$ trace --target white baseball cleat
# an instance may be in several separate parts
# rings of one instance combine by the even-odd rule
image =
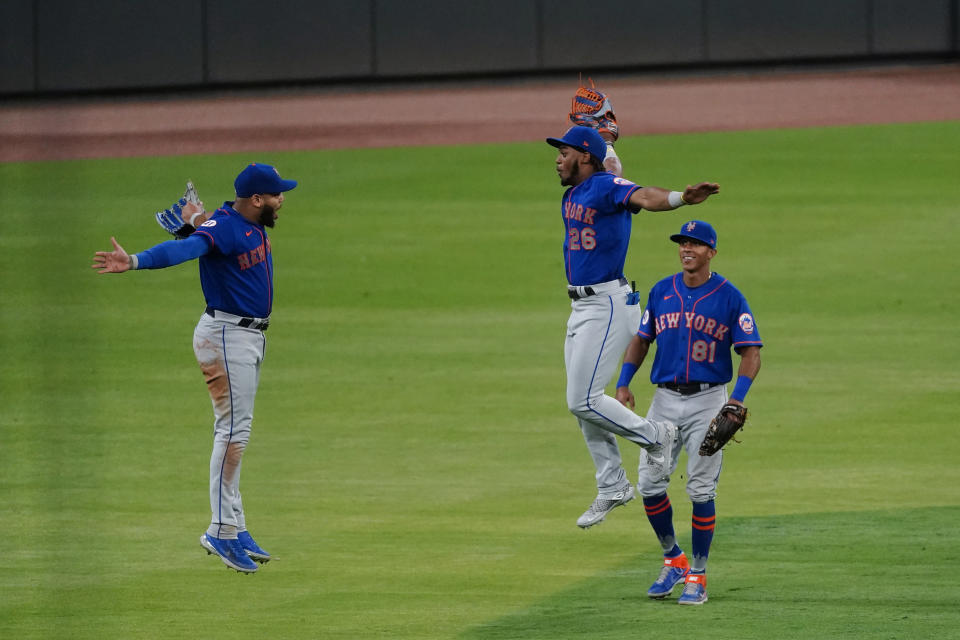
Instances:
[[[655,482],[669,476],[677,434],[677,427],[669,422],[659,422],[661,442],[645,449],[646,463],[651,477]]]
[[[634,498],[634,489],[633,485],[628,485],[623,489],[609,498],[602,498],[598,496],[586,511],[577,519],[577,525],[584,529],[599,523],[603,521],[606,515],[616,507],[625,504]]]

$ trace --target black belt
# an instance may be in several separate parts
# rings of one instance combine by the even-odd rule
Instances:
[[[258,321],[254,318],[250,317],[237,316],[234,314],[229,314],[221,311],[220,314],[221,319],[226,319],[231,320],[236,319],[236,325],[245,328],[250,328],[262,331],[266,331],[269,325],[269,319]],[[217,310],[207,307],[204,312],[210,316],[216,318]],[[230,318],[225,318],[224,314],[231,316]]]
[[[663,388],[682,394],[680,395],[692,395],[719,385],[721,383],[710,383],[692,382],[690,383],[681,384],[671,383],[660,383],[656,386]]]
[[[590,286],[579,287],[573,286],[568,286],[568,296],[573,300],[579,300],[586,297],[596,295],[596,291]],[[619,279],[620,286],[628,285],[628,280],[624,277]],[[577,290],[582,289],[585,295],[580,295]]]

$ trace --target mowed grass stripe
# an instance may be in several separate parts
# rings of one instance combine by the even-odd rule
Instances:
[[[579,432],[564,405],[562,343],[566,317],[555,151],[543,143],[441,148],[360,150],[0,165],[0,206],[25,218],[14,232],[0,234],[0,354],[0,532],[10,544],[0,585],[0,635],[14,637],[320,637],[445,638],[555,626],[537,608],[557,603],[596,622],[606,599],[589,591],[606,582],[621,600],[597,636],[615,637],[620,619],[652,611],[642,597],[660,552],[639,508],[632,504],[587,533],[572,524],[593,497],[593,471]],[[960,341],[955,332],[959,187],[953,177],[960,122],[628,138],[617,144],[629,178],[674,189],[701,178],[720,181],[723,192],[706,207],[637,215],[626,273],[643,290],[678,268],[675,246],[666,239],[689,217],[714,222],[721,237],[714,268],[747,293],[765,341],[764,366],[748,399],[752,414],[740,444],[729,448],[720,487],[717,546],[711,561],[711,601],[701,611],[729,612],[742,589],[770,615],[835,621],[874,593],[916,604],[926,617],[954,622],[938,597],[919,596],[914,569],[899,581],[895,545],[908,557],[939,542],[943,523],[955,525],[959,466],[950,446],[960,408],[955,359]],[[272,235],[276,273],[276,305],[242,486],[250,527],[277,559],[254,577],[231,575],[196,544],[207,518],[206,478],[212,417],[189,341],[203,305],[195,265],[110,278],[90,271],[90,256],[114,235],[131,251],[164,239],[150,214],[173,201],[191,177],[208,205],[228,198],[233,176],[254,157],[299,180]],[[903,543],[879,547],[891,567],[859,582],[860,549],[873,533]],[[767,529],[766,542],[731,548],[730,531],[741,521]],[[936,552],[929,587],[952,593],[935,575],[955,573],[957,557]],[[671,492],[682,537],[690,512],[678,476]],[[643,369],[633,386],[642,411],[652,395]],[[237,601],[258,603],[219,618],[226,593]],[[746,616],[742,627],[718,626],[718,637],[749,637]],[[638,452],[624,445],[624,461],[631,477]],[[791,582],[777,575],[786,554],[802,564],[786,566]],[[845,594],[810,603],[816,588]],[[862,532],[852,525],[859,513],[869,514]]]

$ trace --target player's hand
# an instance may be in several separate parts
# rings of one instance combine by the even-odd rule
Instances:
[[[109,252],[101,251],[96,252],[91,267],[98,270],[98,273],[121,273],[130,269],[130,258],[126,251],[118,244],[114,237],[111,237],[111,242],[115,250]]]
[[[703,182],[693,186],[688,185],[683,193],[683,200],[688,204],[699,204],[706,200],[710,196],[719,193],[719,184],[715,183]]]
[[[635,406],[635,400],[634,396],[628,387],[618,387],[616,390],[616,399],[624,405],[633,410]]]
[[[202,201],[196,203],[188,201],[182,208],[182,214],[185,219],[189,220],[192,215],[198,212],[202,213],[206,212]]]
[[[155,219],[160,226],[178,240],[188,237],[196,230],[196,226],[206,220],[202,200],[197,202],[181,199],[169,208],[155,214]]]

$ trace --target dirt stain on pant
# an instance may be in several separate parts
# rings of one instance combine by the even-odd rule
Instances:
[[[229,402],[229,382],[224,364],[220,360],[208,363],[200,363],[200,367],[204,377],[211,398],[219,414],[224,414],[228,412],[230,407]]]
[[[228,444],[222,468],[222,474],[224,482],[228,483],[232,483],[235,477],[241,462],[245,447],[243,443],[236,442]]]
[[[230,397],[229,382],[222,352],[218,345],[207,339],[197,340],[195,337],[194,348],[195,354],[205,380],[211,398],[214,404],[216,413],[224,416],[230,409]]]

